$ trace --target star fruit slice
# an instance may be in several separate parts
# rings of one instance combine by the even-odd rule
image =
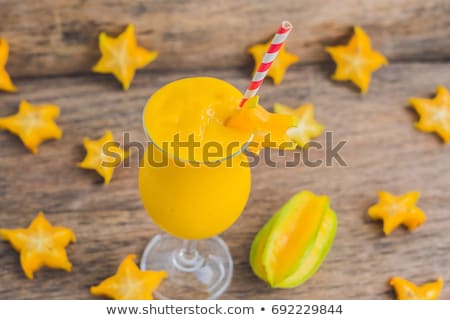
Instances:
[[[227,127],[235,128],[249,134],[254,134],[254,138],[250,146],[249,150],[257,153],[261,148],[266,147],[281,149],[291,149],[295,148],[295,144],[291,140],[286,133],[289,128],[295,127],[298,122],[298,118],[294,115],[278,114],[272,113],[263,108],[258,102],[259,98],[257,95],[248,100],[244,106],[240,109],[235,111],[228,119],[226,123]]]

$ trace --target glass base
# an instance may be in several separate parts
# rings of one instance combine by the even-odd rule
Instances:
[[[156,299],[216,299],[227,289],[232,279],[233,267],[233,262],[227,246],[221,238],[217,237],[196,241],[188,241],[179,239],[166,234],[162,234],[154,237],[148,244],[143,254],[140,266],[141,270],[165,270],[168,274],[168,278],[164,279],[159,287],[153,294]],[[192,246],[190,250],[188,246]]]

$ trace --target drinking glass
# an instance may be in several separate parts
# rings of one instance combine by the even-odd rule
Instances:
[[[229,287],[233,272],[233,262],[227,245],[217,235],[228,229],[238,218],[244,209],[250,192],[251,176],[248,160],[244,151],[252,137],[246,137],[245,143],[241,143],[232,151],[226,152],[210,161],[204,162],[197,159],[175,156],[173,151],[152,139],[152,121],[147,121],[161,99],[151,98],[144,109],[144,128],[150,142],[143,158],[139,171],[139,188],[142,201],[147,212],[155,224],[167,233],[154,236],[145,249],[140,266],[142,270],[165,270],[169,275],[154,293],[156,299],[216,299]],[[211,83],[213,90],[220,91],[221,86],[231,86],[221,80],[210,78],[189,78],[177,81],[178,98],[184,94],[187,108],[191,108],[196,102],[196,92],[203,90]],[[154,95],[174,94],[173,90],[164,87]],[[199,104],[204,104],[206,98],[198,94]],[[172,112],[184,112],[182,103],[181,107]],[[222,112],[218,106],[213,112]],[[236,102],[241,97],[237,92]],[[189,90],[181,90],[185,86]]]

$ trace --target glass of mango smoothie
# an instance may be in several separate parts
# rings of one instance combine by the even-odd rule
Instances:
[[[155,224],[167,233],[153,238],[146,247],[141,263],[141,269],[166,270],[169,276],[153,295],[160,299],[216,299],[229,285],[233,271],[232,259],[226,244],[217,235],[228,229],[240,216],[246,204],[250,191],[251,175],[246,156],[243,151],[251,140],[253,134],[225,126],[225,122],[236,109],[243,95],[236,88],[220,79],[206,78],[186,78],[168,84],[160,89],[149,99],[143,114],[143,125],[148,137],[151,141],[143,158],[139,173],[139,188],[144,207]]]
[[[178,80],[168,84],[157,91],[148,101],[143,114],[143,125],[150,141],[139,171],[139,188],[144,207],[156,225],[166,232],[153,238],[147,246],[141,261],[141,269],[164,270],[170,275],[153,294],[158,299],[214,299],[224,292],[230,283],[233,271],[233,263],[227,246],[217,235],[228,229],[241,215],[249,196],[251,181],[250,165],[244,151],[251,145],[253,152],[264,145],[262,140],[267,132],[270,136],[271,145],[279,146],[291,140],[286,136],[287,128],[294,126],[297,118],[289,115],[271,114],[257,103],[257,99],[251,100],[241,109],[242,92],[226,82],[215,78],[199,77]]]

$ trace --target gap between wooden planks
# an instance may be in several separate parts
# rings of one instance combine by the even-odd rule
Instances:
[[[268,1],[252,0],[243,2],[239,0],[210,0],[206,6],[204,2],[192,1],[169,1],[159,0],[137,1],[117,0],[113,2],[106,0],[91,1],[69,0],[0,0],[0,36],[10,40],[11,54],[8,69],[13,77],[88,73],[99,57],[98,34],[103,31],[116,36],[131,22],[135,24],[139,43],[146,48],[160,51],[160,55],[150,69],[169,70],[193,70],[213,68],[233,68],[251,65],[251,61],[245,50],[251,45],[268,40],[282,20],[289,20],[295,25],[286,47],[301,57],[303,63],[330,61],[324,47],[344,43],[351,35],[353,25],[361,25],[372,38],[374,46],[393,61],[448,61],[450,57],[450,2],[446,0],[339,0],[300,0]]]

